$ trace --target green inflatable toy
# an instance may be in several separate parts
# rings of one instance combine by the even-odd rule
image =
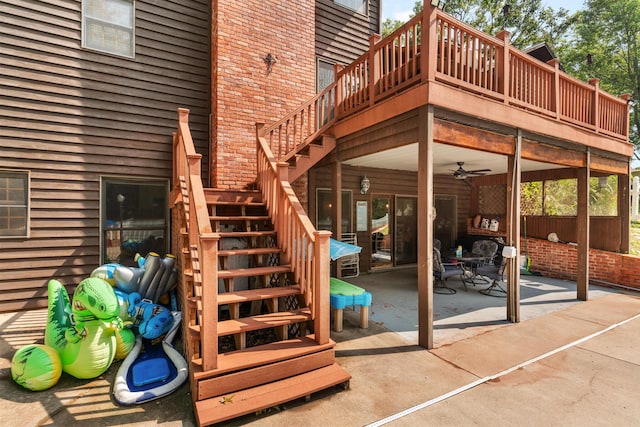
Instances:
[[[30,344],[19,349],[14,355],[12,359],[11,368],[12,379],[21,386],[32,391],[42,391],[54,386],[58,381],[62,372],[61,361],[57,352],[50,347],[44,345],[34,344]]]
[[[82,280],[77,286],[71,304],[65,286],[55,279],[48,281],[48,320],[45,333],[45,344],[51,347],[59,354],[63,371],[79,379],[91,379],[99,376],[107,370],[113,361],[117,350],[121,357],[126,356],[126,347],[132,348],[133,336],[128,334],[120,335],[123,328],[122,321],[118,318],[119,308],[117,299],[112,286],[103,279],[93,277]]]

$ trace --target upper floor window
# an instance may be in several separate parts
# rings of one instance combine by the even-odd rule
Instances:
[[[326,61],[319,59],[317,65],[317,80],[316,84],[318,93],[320,92],[334,82],[334,65]]]
[[[29,173],[24,171],[0,171],[0,237],[28,237],[29,211]]]
[[[134,0],[83,0],[82,43],[83,47],[127,57],[134,57],[134,24],[135,20],[134,5]]]
[[[356,11],[363,14],[367,13],[367,0],[334,0],[335,3]]]

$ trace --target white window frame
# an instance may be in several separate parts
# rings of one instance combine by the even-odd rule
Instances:
[[[0,239],[30,238],[30,210],[31,190],[30,186],[31,180],[30,171],[26,170],[0,170],[0,174],[19,175],[22,177],[26,178],[26,187],[23,199],[25,204],[19,205],[6,203],[0,199],[0,208],[23,208],[26,210],[25,215],[25,233],[16,235],[5,234],[6,229],[0,229]],[[4,185],[1,181],[0,177],[0,185]]]
[[[123,57],[128,58],[135,58],[135,0],[82,0],[82,47],[88,49]],[[113,30],[116,34],[116,46],[117,44],[117,35],[126,33],[129,34],[129,53],[124,53],[115,48],[110,48],[104,45],[100,46],[96,43],[92,43],[90,36],[90,25],[92,24],[103,29],[103,34],[105,30]],[[103,4],[107,6],[110,4],[118,4],[122,6],[128,5],[130,9],[130,16],[129,23],[125,25],[115,22],[115,19],[108,19],[114,17],[106,16],[90,16],[89,7],[91,3]]]
[[[358,2],[360,0],[334,0],[334,3],[351,10],[355,11],[364,15],[368,15],[368,0],[362,0],[362,5],[358,8],[353,5],[353,4]]]

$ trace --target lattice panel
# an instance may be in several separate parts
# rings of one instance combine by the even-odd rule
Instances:
[[[487,185],[479,187],[479,212],[484,215],[506,215],[506,203],[507,199],[506,192],[506,185]]]

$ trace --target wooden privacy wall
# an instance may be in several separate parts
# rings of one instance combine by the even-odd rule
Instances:
[[[0,118],[0,169],[18,169],[31,171],[31,237],[27,239],[0,239],[0,312],[46,306],[46,283],[55,277],[71,287],[87,276],[99,265],[100,243],[100,176],[115,176],[131,178],[169,179],[171,175],[172,138],[178,106],[191,108],[191,127],[198,152],[208,157],[209,73],[209,2],[205,0],[188,0],[177,2],[135,1],[135,58],[123,58],[81,48],[81,1],[65,0],[42,2],[14,0],[3,0],[1,24],[2,65],[0,69]]]

